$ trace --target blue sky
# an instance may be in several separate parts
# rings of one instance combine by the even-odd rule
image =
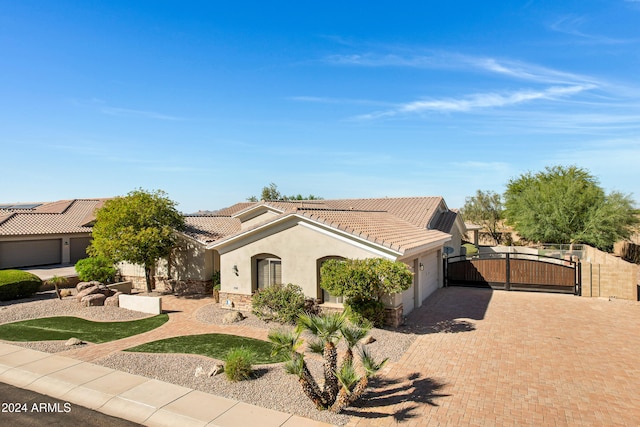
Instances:
[[[306,2],[138,1],[0,0],[0,146],[3,160],[0,202],[20,202],[123,195],[136,188],[163,189],[184,212],[217,209],[259,194],[262,187],[274,181],[284,194],[314,194],[325,198],[442,195],[450,207],[458,207],[478,189],[502,192],[508,180],[528,171],[538,171],[549,165],[577,165],[591,171],[606,189],[631,193],[639,201],[640,111],[640,0],[397,2],[378,1]]]

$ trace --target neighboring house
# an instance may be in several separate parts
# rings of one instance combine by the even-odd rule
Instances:
[[[186,215],[187,231],[181,234],[180,245],[168,260],[159,264],[157,272],[158,283],[168,283],[171,287],[177,282],[185,281],[194,285],[207,283],[215,271],[220,271],[222,306],[249,309],[252,296],[256,290],[278,283],[293,283],[301,286],[307,297],[315,298],[326,307],[342,307],[342,298],[330,295],[320,288],[320,267],[326,259],[379,257],[406,262],[415,272],[415,286],[401,294],[391,296],[385,302],[389,309],[389,322],[397,324],[404,315],[420,305],[434,291],[443,285],[442,257],[444,245],[452,247],[455,255],[459,254],[462,237],[466,231],[464,224],[456,211],[449,210],[441,197],[410,197],[404,198],[356,199],[303,201],[266,201],[237,204],[208,215]],[[144,272],[140,266],[122,265],[120,270],[126,279],[135,279],[141,286]]]
[[[95,219],[94,212],[103,205],[104,199],[76,199],[45,203],[17,204],[6,204],[0,205],[0,269],[18,268],[45,265],[62,264],[72,264],[83,258],[87,258],[86,249],[91,240],[91,228]]]

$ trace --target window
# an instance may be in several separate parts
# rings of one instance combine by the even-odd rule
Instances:
[[[257,270],[257,289],[262,289],[277,284],[282,284],[282,269],[281,260],[277,258],[263,258],[261,259],[257,259],[256,272]]]

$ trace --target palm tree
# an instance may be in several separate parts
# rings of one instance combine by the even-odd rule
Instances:
[[[330,407],[335,401],[340,387],[336,374],[338,362],[337,351],[337,344],[341,338],[341,330],[346,321],[346,315],[343,313],[332,313],[321,315],[300,315],[298,319],[298,331],[307,330],[317,337],[318,341],[311,343],[310,348],[313,351],[319,349],[321,343],[323,348],[324,368],[324,375],[325,381],[322,393],[323,398],[326,407]]]
[[[375,375],[385,366],[389,358],[385,358],[382,362],[378,363],[374,360],[370,353],[364,348],[360,348],[360,359],[364,373],[358,380],[354,381],[355,387],[347,394],[346,398],[338,399],[331,408],[332,411],[339,412],[357,400],[363,394],[367,387],[369,379]]]
[[[347,349],[343,359],[345,363],[353,361],[353,349],[358,343],[361,340],[365,337],[371,328],[371,324],[369,323],[358,325],[351,323],[346,322],[341,329],[341,333],[347,344]]]
[[[289,358],[285,365],[286,372],[297,376],[305,394],[313,401],[317,408],[326,408],[327,406],[322,397],[322,393],[317,383],[311,374],[304,360],[304,356],[297,351],[302,342],[299,337],[301,332],[292,330],[277,329],[269,331],[268,338],[273,346],[272,353],[272,357],[283,354]]]

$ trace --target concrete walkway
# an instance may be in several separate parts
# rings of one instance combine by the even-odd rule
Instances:
[[[150,426],[213,426],[228,427],[253,425],[268,426],[309,426],[320,427],[328,424],[288,414],[213,395],[157,380],[135,375],[88,363],[133,346],[156,340],[177,336],[210,333],[225,333],[266,340],[269,331],[244,326],[204,324],[196,320],[195,316],[198,309],[214,302],[211,297],[193,298],[164,295],[162,299],[162,310],[169,313],[169,321],[160,327],[145,333],[123,339],[53,354],[36,351],[0,342],[0,381],[44,394],[114,416]]]
[[[149,426],[204,426],[237,427],[256,425],[267,427],[319,427],[327,424],[205,393],[184,387],[115,370],[68,357],[33,350],[0,342],[0,381],[18,387],[30,390],[98,411],[113,416]]]

